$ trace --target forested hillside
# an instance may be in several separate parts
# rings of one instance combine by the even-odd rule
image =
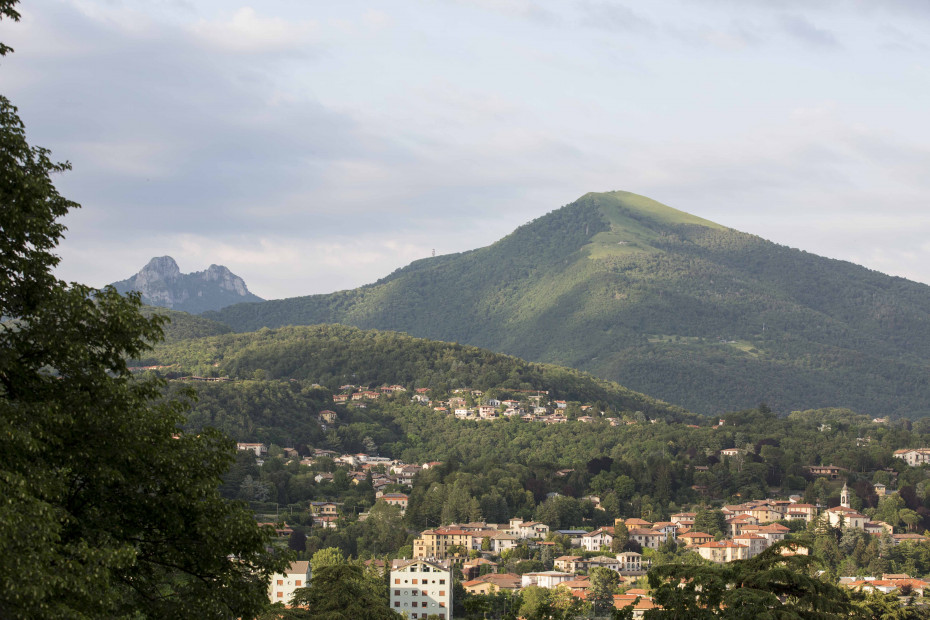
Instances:
[[[632,193],[613,192],[586,196],[520,228],[494,245],[472,251],[418,261],[371,285],[354,290],[255,304],[241,304],[206,315],[241,331],[292,324],[335,323],[408,332],[413,335],[472,344],[532,360],[578,368],[697,412],[711,413],[748,407],[764,402],[780,413],[811,407],[847,407],[867,414],[916,417],[930,413],[930,386],[927,379],[930,346],[930,287],[782,246],[691,216]]]
[[[669,419],[695,419],[682,409],[575,370],[548,365],[528,363],[520,359],[469,346],[427,340],[392,332],[366,331],[338,324],[261,330],[253,333],[223,335],[168,343],[158,346],[148,357],[132,362],[140,366],[164,365],[172,367],[169,376],[195,375],[253,379],[290,379],[317,383],[335,393],[342,384],[366,385],[401,384],[410,389],[429,388],[439,393],[462,387],[484,390],[546,390],[552,398],[601,404],[603,410],[638,412],[644,415]]]

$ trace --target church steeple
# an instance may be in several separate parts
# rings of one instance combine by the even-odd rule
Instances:
[[[840,502],[841,506],[846,508],[850,508],[850,497],[848,488],[845,482],[841,491],[840,498]]]

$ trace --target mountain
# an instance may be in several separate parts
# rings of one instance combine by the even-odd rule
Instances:
[[[261,298],[249,292],[244,281],[224,266],[212,265],[205,271],[182,274],[175,260],[171,256],[155,257],[136,274],[127,279],[112,284],[120,292],[139,291],[142,295],[143,303],[191,313],[198,313],[210,310],[218,310],[229,305],[244,302],[262,302]]]
[[[581,369],[694,411],[711,414],[756,406],[761,402],[780,412],[826,407],[844,407],[873,416],[920,416],[930,413],[930,287],[842,261],[824,258],[736,231],[627,192],[592,193],[523,226],[493,245],[463,253],[419,260],[370,285],[353,290],[253,304],[239,304],[205,315],[241,331],[292,324],[334,323],[400,331],[435,339],[468,343],[528,359]]]

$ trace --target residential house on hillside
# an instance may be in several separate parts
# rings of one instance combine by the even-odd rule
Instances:
[[[916,449],[903,449],[894,451],[893,456],[903,460],[910,466],[917,466],[930,463],[930,448],[918,448]]]
[[[251,451],[258,457],[267,456],[268,448],[264,443],[249,443],[239,442],[237,445],[237,450],[244,451]]]
[[[748,559],[748,547],[730,540],[723,540],[709,542],[698,546],[696,550],[703,558],[716,563],[722,563],[740,560]]]
[[[544,572],[527,573],[522,576],[521,583],[521,587],[525,588],[532,585],[548,589],[556,588],[560,583],[571,579],[575,576],[571,573],[556,571],[542,571]]]

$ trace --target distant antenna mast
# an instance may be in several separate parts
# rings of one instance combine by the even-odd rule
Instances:
[[[436,252],[435,249],[432,249],[432,257],[435,257],[436,256]]]

